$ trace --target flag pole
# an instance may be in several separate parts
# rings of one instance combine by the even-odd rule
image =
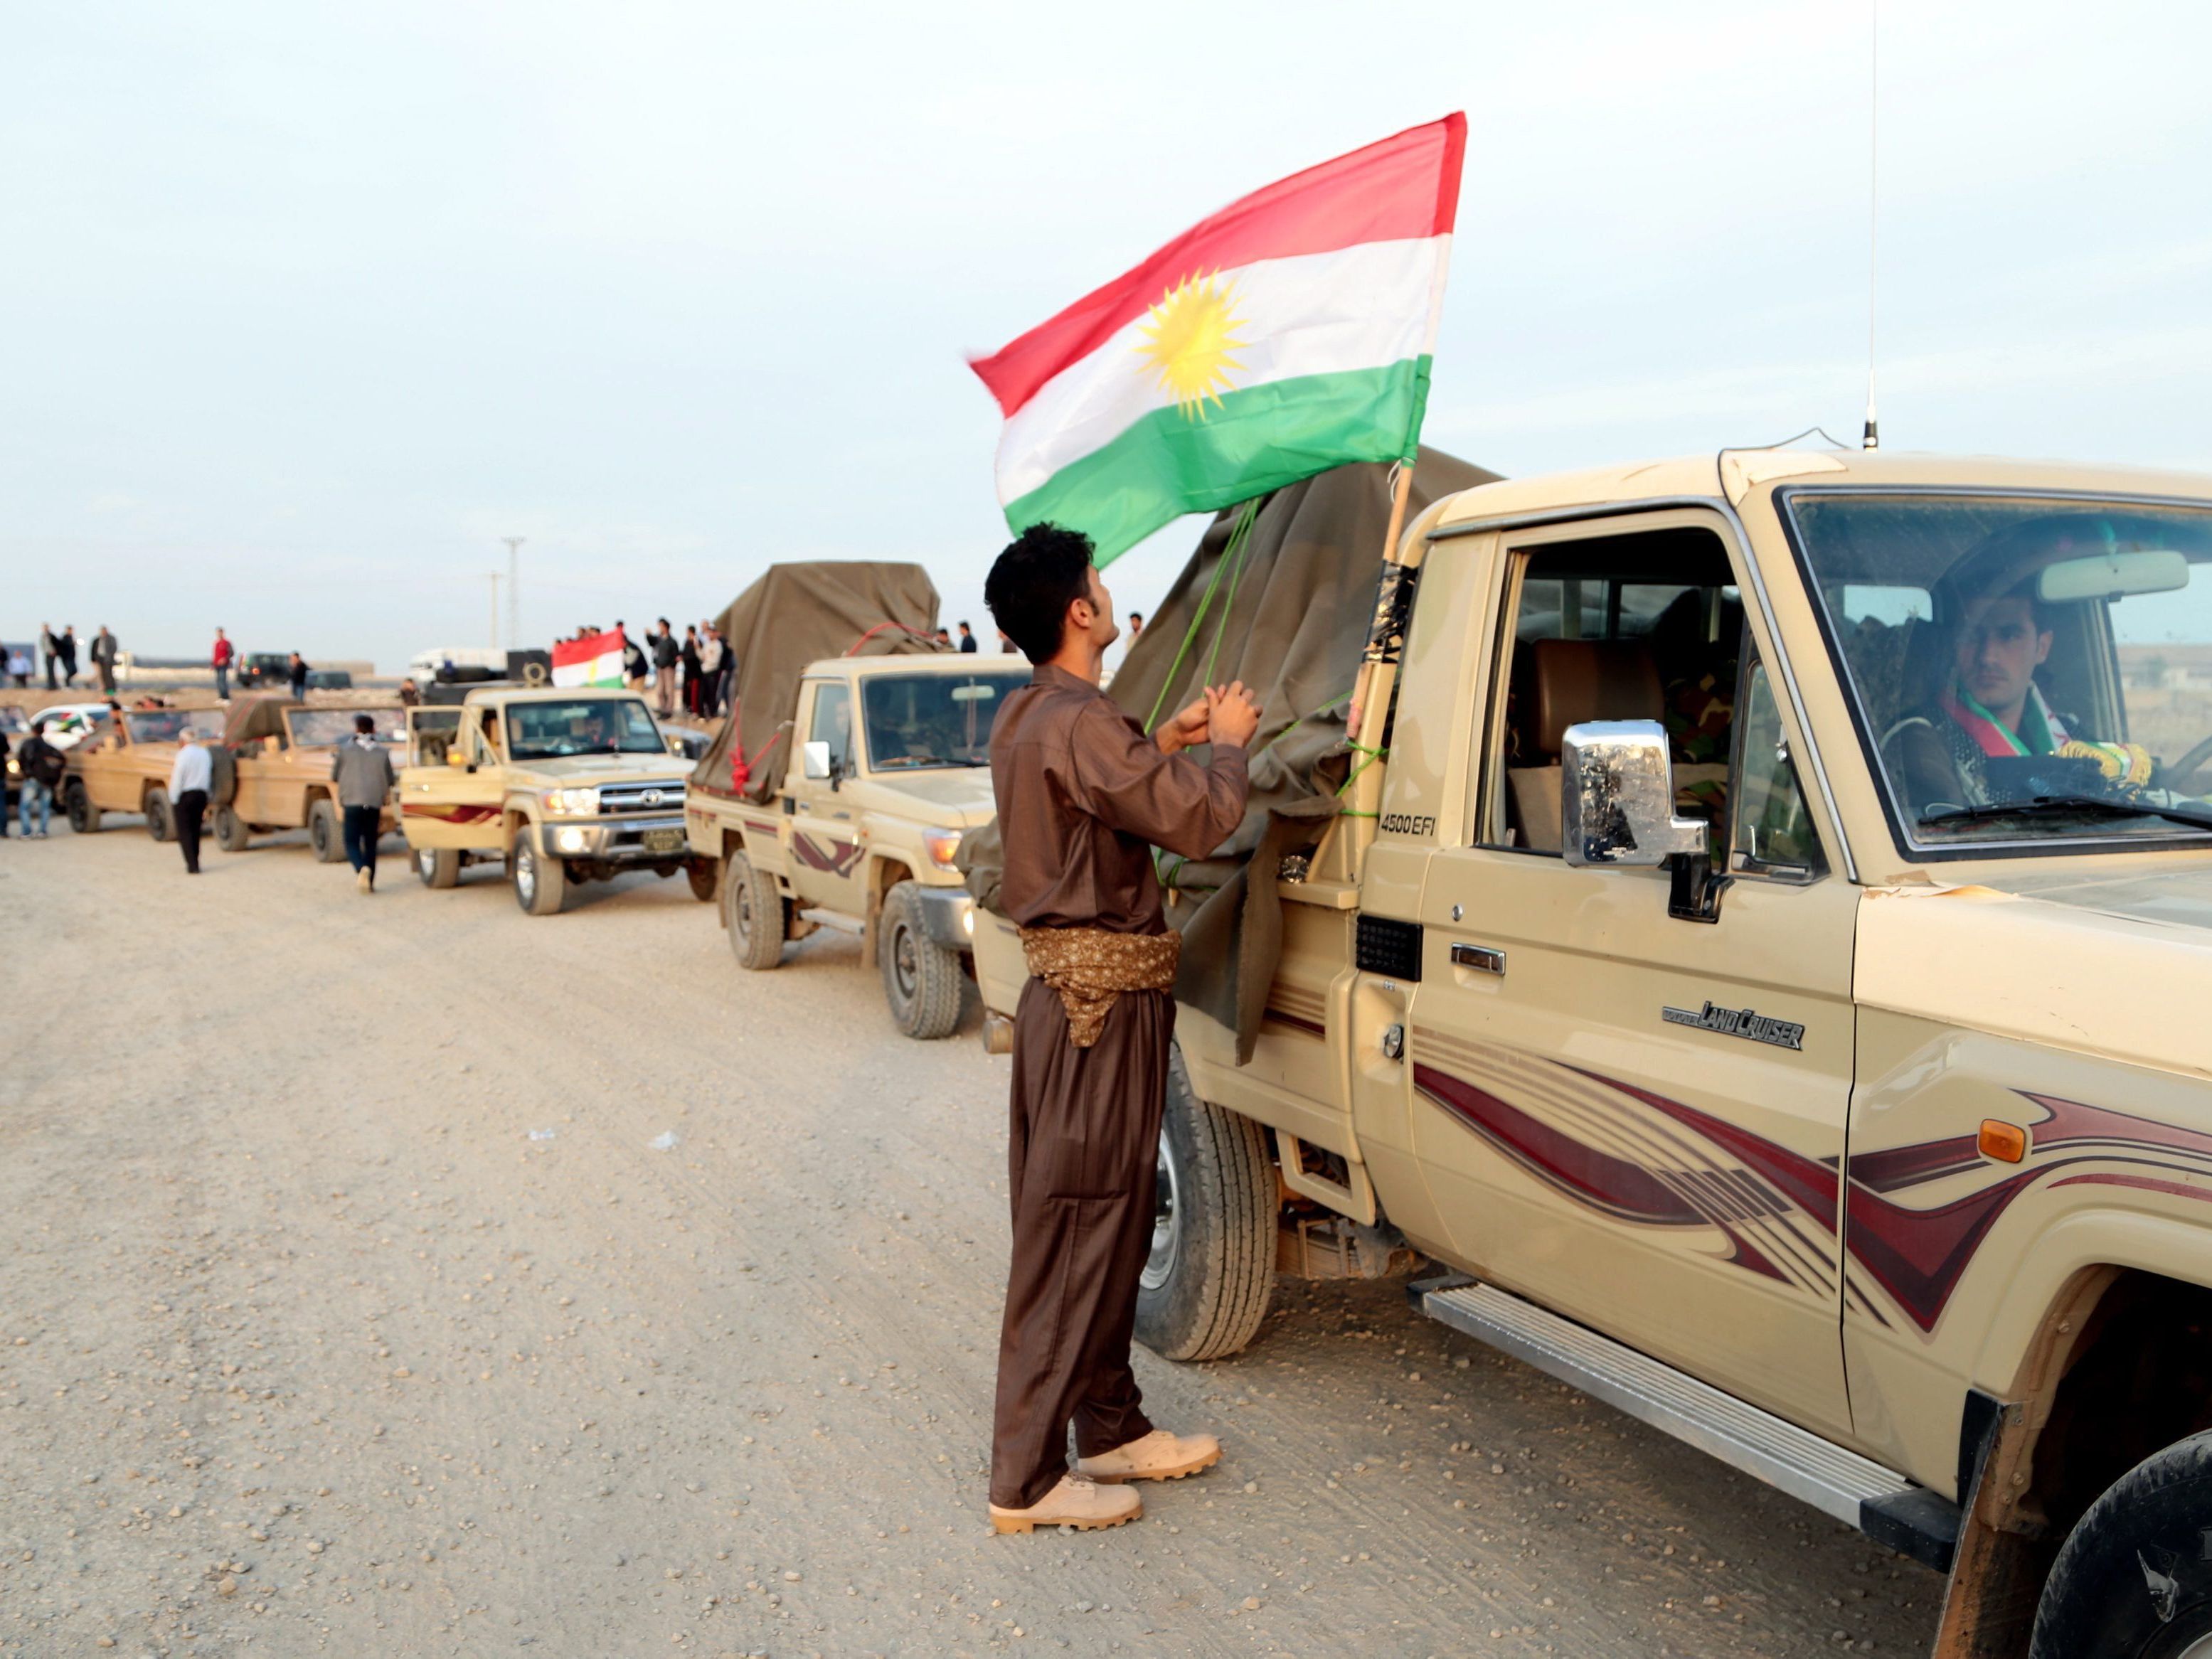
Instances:
[[[1419,550],[1401,558],[1401,548],[1414,466],[1401,460],[1394,470],[1391,504],[1375,613],[1353,689],[1350,725],[1352,767],[1341,795],[1340,815],[1314,859],[1318,879],[1357,882],[1364,852],[1376,834],[1383,777],[1383,742],[1413,593],[1413,574],[1419,562]]]

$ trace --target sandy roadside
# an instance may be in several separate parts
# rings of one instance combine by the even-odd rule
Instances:
[[[1222,1433],[1228,1458],[1205,1478],[1146,1490],[1147,1518],[1112,1534],[996,1539],[983,1524],[983,1470],[1003,1250],[1004,1069],[973,1038],[916,1045],[893,1034],[854,940],[817,935],[773,974],[740,976],[707,907],[649,876],[582,890],[561,918],[526,919],[491,872],[434,894],[391,859],[374,900],[288,837],[185,878],[179,859],[125,821],[100,836],[0,844],[6,1024],[0,1098],[0,1655],[826,1654],[1518,1654],[1735,1656],[1925,1650],[1941,1583],[1817,1515],[1406,1310],[1399,1285],[1283,1288],[1277,1313],[1246,1355],[1205,1368],[1139,1361],[1156,1415]]]

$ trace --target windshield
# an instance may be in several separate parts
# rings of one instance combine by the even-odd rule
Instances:
[[[126,711],[122,718],[131,743],[137,744],[173,742],[187,733],[206,740],[220,738],[227,722],[227,711],[220,709],[170,710]]]
[[[666,753],[665,745],[643,702],[634,699],[599,698],[512,704],[507,713],[509,757],[516,760],[544,759],[586,754],[624,752]]]
[[[862,699],[869,762],[876,770],[988,766],[988,742],[997,712],[1011,692],[1030,682],[1025,671],[971,674],[884,675],[863,680]]]
[[[1864,732],[1909,845],[1920,849],[2063,842],[2085,837],[2169,840],[2212,830],[2212,511],[2106,501],[1805,492],[1789,507],[1841,668],[1856,696]]]
[[[370,715],[375,722],[374,735],[380,743],[398,744],[404,738],[404,712],[398,708],[325,708],[294,710],[286,714],[293,745],[300,747],[335,746],[350,741],[355,735],[355,720],[362,713]]]

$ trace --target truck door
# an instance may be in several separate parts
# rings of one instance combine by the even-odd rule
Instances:
[[[860,838],[859,815],[847,787],[857,771],[858,747],[851,686],[843,680],[810,680],[802,685],[800,719],[802,735],[786,781],[792,805],[789,878],[803,908],[822,907],[848,915],[865,915],[863,845]],[[823,760],[826,750],[826,775],[809,777],[810,762]]]
[[[504,787],[497,709],[466,708],[410,709],[408,714],[409,759],[428,763],[431,755],[443,755],[442,763],[410,764],[398,773],[401,828],[410,848],[502,850],[501,819]]]
[[[1488,706],[1474,725],[1468,831],[1432,855],[1422,896],[1423,970],[1410,1024],[1415,1146],[1455,1247],[1503,1285],[1741,1395],[1838,1433],[1850,1429],[1841,1361],[1838,1167],[1844,1148],[1854,1039],[1849,978],[1856,893],[1825,866],[1791,769],[1776,702],[1744,617],[1733,536],[1713,515],[1691,511],[1528,531],[1503,543],[1498,648]],[[1713,921],[1676,919],[1666,870],[1570,868],[1559,856],[1559,737],[1569,725],[1603,719],[1661,719],[1668,726],[1679,810],[1713,819],[1716,867],[1733,873]]]

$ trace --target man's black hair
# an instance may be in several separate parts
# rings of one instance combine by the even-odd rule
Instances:
[[[1060,651],[1068,605],[1088,594],[1094,547],[1088,536],[1045,521],[1029,526],[1000,554],[987,579],[984,598],[998,627],[1034,665],[1048,660]]]
[[[365,734],[373,732],[374,729],[374,720],[373,716],[366,713],[356,714],[355,720],[355,726],[357,732]]]

